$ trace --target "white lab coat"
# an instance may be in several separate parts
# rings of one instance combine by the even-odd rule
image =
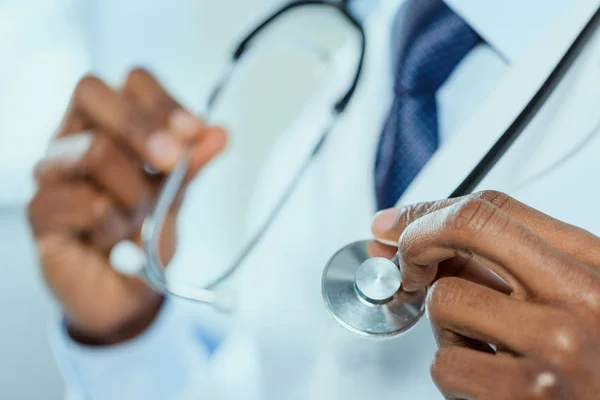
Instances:
[[[329,317],[321,300],[320,281],[323,266],[334,251],[349,242],[369,236],[370,221],[374,210],[372,167],[379,133],[391,99],[389,60],[382,47],[368,55],[365,73],[356,96],[281,214],[237,276],[238,312],[232,320],[220,317],[209,310],[170,299],[151,328],[136,340],[108,349],[88,348],[69,341],[62,328],[54,331],[53,341],[73,398],[116,399],[373,399],[430,399],[441,398],[428,377],[429,364],[436,349],[425,319],[403,337],[382,341],[365,340],[346,331]],[[600,154],[600,139],[593,129],[599,121],[600,89],[600,40],[593,40],[537,119],[480,186],[504,191],[554,216],[600,234],[600,221],[595,200],[600,190],[594,184],[600,177],[596,154]],[[400,203],[444,198],[461,181],[532,96],[587,18],[600,4],[600,0],[583,0],[569,4],[568,11],[536,46],[525,46],[522,40],[512,40],[491,22],[475,18],[470,21],[509,63],[505,70],[490,58],[487,65],[498,73],[493,78],[495,89],[487,96],[488,85],[469,98],[479,98],[477,104],[453,109],[451,101],[443,101],[444,96],[459,98],[451,82],[438,99],[447,106],[440,116],[455,133],[445,136],[440,150],[401,199]],[[331,101],[344,83],[342,79],[314,100],[298,124],[279,139],[264,163],[248,208],[249,232],[263,219],[320,133],[319,126],[326,120]],[[370,40],[387,40],[390,10],[399,4],[391,2],[367,21]],[[477,11],[479,1],[453,0],[449,2],[469,20]],[[221,341],[214,353],[208,354],[206,338]],[[488,6],[503,9],[501,3],[512,3],[515,13],[519,8],[518,1],[498,1]],[[352,59],[353,50],[340,51],[341,60]],[[489,55],[483,49],[473,56],[484,62]],[[469,117],[455,118],[469,108]],[[546,1],[531,0],[543,9]],[[458,74],[473,74],[467,67]]]

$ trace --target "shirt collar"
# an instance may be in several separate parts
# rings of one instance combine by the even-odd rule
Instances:
[[[546,30],[551,29],[555,22],[564,12],[568,12],[577,2],[572,0],[443,0],[457,13],[491,46],[504,58],[509,62],[513,62],[523,54],[545,34]]]

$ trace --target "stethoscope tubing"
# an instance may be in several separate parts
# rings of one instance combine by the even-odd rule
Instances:
[[[146,218],[142,226],[141,237],[147,260],[140,273],[141,277],[158,293],[171,295],[200,303],[208,304],[222,311],[232,311],[231,302],[221,300],[215,289],[232,276],[260,242],[272,224],[276,220],[303,176],[320,150],[336,118],[343,112],[353,95],[361,75],[366,49],[366,38],[362,24],[349,13],[346,2],[333,3],[321,0],[302,0],[293,2],[283,7],[262,22],[241,41],[234,53],[231,61],[208,98],[204,119],[210,123],[212,111],[221,94],[224,87],[229,80],[237,63],[248,48],[252,40],[266,27],[286,12],[304,6],[326,6],[339,10],[352,26],[356,28],[361,37],[361,52],[353,82],[339,101],[335,104],[331,121],[313,150],[300,167],[266,219],[225,272],[202,288],[170,283],[165,276],[166,266],[162,261],[159,251],[161,235],[165,221],[176,199],[184,184],[191,157],[191,147],[186,148],[183,155],[165,181],[152,212]]]
[[[449,198],[461,197],[472,193],[494,167],[501,158],[526,129],[547,102],[556,88],[592,38],[600,23],[600,7],[580,32],[575,40],[538,91],[531,99],[504,133],[490,149],[475,167],[450,195]]]

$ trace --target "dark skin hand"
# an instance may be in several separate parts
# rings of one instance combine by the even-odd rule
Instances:
[[[136,69],[129,74],[122,88],[116,90],[94,77],[86,77],[77,85],[70,105],[56,136],[50,144],[48,154],[36,167],[37,193],[29,205],[29,218],[37,245],[43,274],[49,287],[63,307],[70,333],[75,339],[88,344],[113,344],[132,338],[141,332],[151,323],[161,306],[162,298],[137,277],[121,275],[110,264],[109,255],[112,248],[124,239],[139,244],[141,223],[152,208],[162,181],[175,164],[187,143],[193,146],[189,178],[193,176],[225,146],[226,136],[222,129],[205,125],[182,108],[147,71]],[[175,217],[178,210],[175,206],[167,220],[161,243],[161,256],[166,263],[176,250]],[[146,172],[150,166],[155,173]]]
[[[547,216],[501,193],[491,191],[479,193],[467,197],[422,204],[383,211],[375,217],[372,230],[378,241],[388,244],[398,243],[404,290],[413,291],[432,284],[427,301],[427,312],[439,349],[431,367],[434,382],[447,399],[560,399],[579,400],[598,399],[600,391],[600,237]]]

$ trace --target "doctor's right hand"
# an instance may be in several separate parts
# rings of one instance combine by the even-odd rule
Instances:
[[[35,172],[38,189],[29,206],[29,218],[37,245],[43,274],[49,287],[63,307],[70,333],[75,339],[88,344],[113,344],[132,338],[141,332],[152,322],[162,303],[162,297],[154,292],[139,278],[120,274],[110,265],[109,254],[118,242],[130,241],[138,244],[141,224],[154,205],[162,182],[183,152],[184,144],[191,143],[194,147],[189,175],[190,179],[225,146],[226,134],[221,128],[207,126],[180,107],[148,72],[139,69],[131,72],[121,90],[113,90],[96,77],[86,77],[80,81],[74,92],[71,103],[55,138],[51,141],[46,157],[39,162]],[[175,230],[176,210],[171,211],[161,241],[161,255],[166,263],[172,257],[176,246]]]
[[[411,291],[433,284],[428,293],[426,309],[439,350],[432,364],[432,378],[447,399],[597,399],[600,391],[600,252],[600,238],[591,233],[553,218],[502,193],[489,191],[461,198],[424,203],[399,210],[385,210],[374,219],[373,230],[380,242],[391,243],[396,240],[404,290]],[[487,270],[495,274],[482,274]]]

